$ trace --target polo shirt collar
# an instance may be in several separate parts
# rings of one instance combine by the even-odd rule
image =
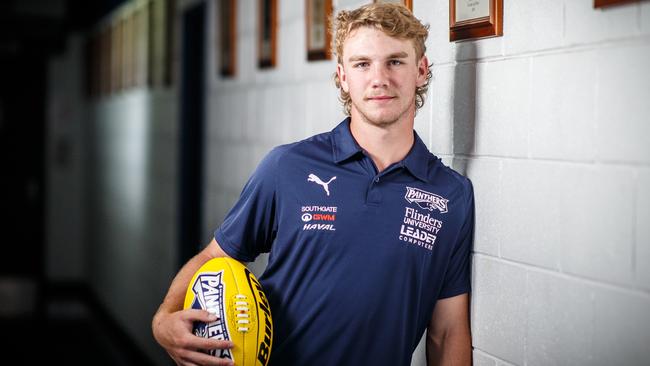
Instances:
[[[338,164],[360,153],[363,153],[363,149],[358,144],[352,135],[350,129],[350,117],[348,117],[332,130],[333,161]],[[405,158],[398,164],[404,167],[413,175],[422,181],[426,181],[428,176],[428,162],[430,157],[430,153],[424,143],[414,130],[414,143],[411,149]]]
[[[339,164],[357,154],[363,152],[363,149],[361,148],[353,137],[350,130],[350,117],[348,117],[332,130],[333,159],[335,163]]]
[[[426,182],[428,179],[429,159],[431,154],[426,146],[414,130],[414,144],[410,151],[401,163],[409,170],[409,172],[419,179]]]

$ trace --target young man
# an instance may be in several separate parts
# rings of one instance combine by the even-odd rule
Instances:
[[[340,11],[334,22],[334,42],[338,60],[335,80],[348,117],[330,132],[274,149],[260,164],[244,188],[240,198],[215,233],[215,239],[180,270],[152,323],[156,339],[179,365],[226,365],[230,363],[195,351],[231,347],[227,342],[201,339],[191,334],[192,321],[213,321],[206,311],[180,310],[188,281],[201,264],[213,257],[229,256],[247,263],[263,252],[270,252],[268,267],[260,279],[270,303],[275,330],[270,364],[278,366],[407,365],[423,332],[427,330],[427,364],[471,364],[471,346],[468,310],[470,283],[470,255],[474,218],[474,204],[471,183],[432,155],[413,130],[415,110],[422,106],[430,75],[424,44],[429,31],[404,6],[371,4],[352,11]]]

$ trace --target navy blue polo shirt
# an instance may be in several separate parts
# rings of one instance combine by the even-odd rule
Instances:
[[[216,240],[228,255],[245,262],[253,261],[259,253],[269,252],[269,264],[259,279],[270,302],[274,327],[274,337],[270,363],[277,366],[410,365],[411,355],[428,325],[437,300],[470,291],[470,254],[474,221],[474,199],[470,181],[445,165],[428,150],[416,133],[413,148],[404,159],[379,173],[371,159],[352,137],[347,118],[330,132],[317,135],[302,141],[277,147],[266,156],[246,184],[240,198],[215,233]]]

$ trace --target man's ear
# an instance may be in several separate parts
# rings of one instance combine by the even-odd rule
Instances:
[[[349,87],[347,83],[346,74],[343,65],[339,64],[338,63],[337,66],[336,72],[339,80],[340,85],[344,92],[348,93],[349,91]]]
[[[426,84],[428,76],[429,68],[428,70],[429,64],[427,57],[423,55],[421,59],[419,60],[418,65],[418,69],[417,86],[420,87]]]

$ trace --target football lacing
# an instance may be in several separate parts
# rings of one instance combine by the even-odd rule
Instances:
[[[239,294],[235,296],[236,301],[235,302],[237,330],[241,332],[248,332],[249,330],[248,326],[250,323],[250,317],[249,312],[250,308],[249,304],[245,295]]]

